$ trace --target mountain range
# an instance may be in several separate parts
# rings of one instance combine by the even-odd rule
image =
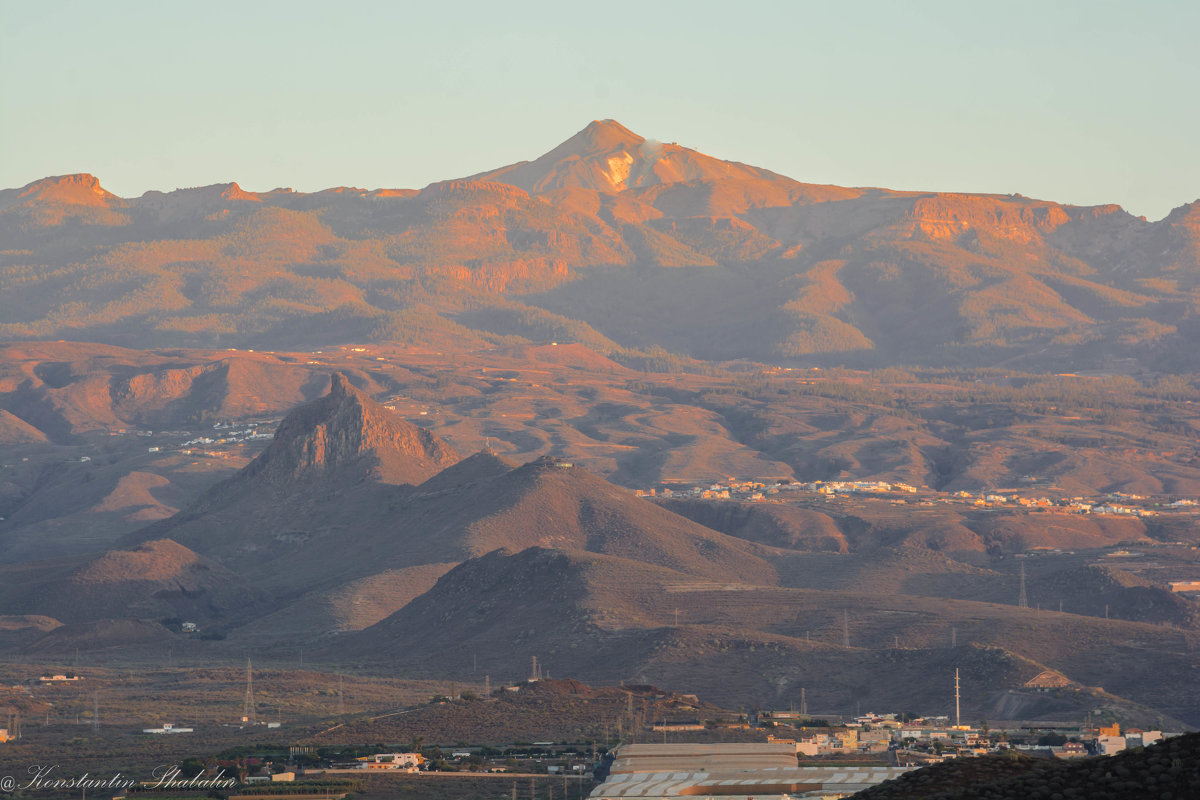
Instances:
[[[1193,369],[1200,249],[1200,200],[1152,223],[1112,206],[1077,207],[1012,195],[975,195],[811,185],[754,167],[641,137],[613,120],[602,119],[536,159],[415,190],[246,191],[233,183],[118,199],[89,174],[47,178],[0,194],[0,339],[80,339],[139,346],[290,347],[351,341],[400,341],[448,349],[541,340],[575,341],[628,361],[664,350],[694,358],[845,364],[1004,365],[1029,369],[1110,368],[1121,358],[1166,373]]]
[[[80,649],[94,657],[144,663],[177,645],[204,659],[255,656],[287,662],[306,647],[312,663],[413,677],[474,681],[522,676],[533,656],[560,677],[656,684],[728,704],[794,703],[807,692],[815,707],[847,712],[857,700],[897,709],[946,710],[954,669],[969,687],[968,713],[1001,718],[1062,718],[1097,710],[1145,726],[1197,724],[1200,606],[1163,583],[1196,572],[1196,515],[1167,501],[1200,496],[1200,349],[1200,200],[1152,223],[1111,206],[1079,207],[1028,198],[814,185],[642,136],[603,119],[534,159],[418,189],[247,192],[235,183],[117,198],[90,175],[60,175],[0,195],[0,655],[51,660]],[[921,487],[906,497],[812,490],[797,501],[712,502],[633,490],[733,483],[744,478],[791,490],[799,482],[883,481]],[[1063,503],[1136,496],[1154,514],[1083,514]],[[1026,684],[1048,670],[1063,686],[1048,694]]]
[[[498,676],[518,673],[533,655],[560,672],[590,680],[624,679],[692,687],[730,704],[770,696],[787,702],[802,688],[819,685],[823,701],[836,706],[867,697],[891,704],[929,702],[943,690],[941,674],[953,660],[974,683],[977,709],[990,715],[1072,713],[1099,703],[1138,721],[1195,717],[1200,701],[1185,676],[1200,645],[1195,608],[1126,573],[1031,573],[1037,587],[1107,583],[1103,619],[1096,607],[1055,614],[1011,605],[1012,577],[963,557],[933,553],[924,539],[892,549],[859,535],[824,555],[810,549],[813,538],[839,529],[831,518],[790,518],[794,539],[763,536],[766,520],[713,520],[686,506],[652,504],[568,461],[547,456],[518,466],[486,450],[461,459],[447,443],[374,402],[341,373],[335,373],[328,393],[290,412],[263,453],[176,514],[139,530],[103,552],[0,567],[0,601],[11,651],[42,655],[119,647],[130,656],[176,637],[159,623],[188,618],[214,639],[213,653],[249,646],[278,658],[306,645],[316,659],[409,675],[470,679],[480,667]],[[1044,699],[1023,684],[1047,668],[1066,676],[1072,687]]]

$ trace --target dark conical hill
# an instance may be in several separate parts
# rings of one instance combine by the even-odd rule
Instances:
[[[47,615],[67,624],[125,618],[161,619],[175,617],[201,623],[248,614],[258,601],[250,586],[233,572],[169,539],[159,539],[85,558],[51,559],[7,566],[0,573],[0,605],[9,613]]]
[[[497,675],[527,667],[531,655],[547,658],[554,654],[557,669],[572,675],[619,675],[635,666],[639,648],[625,646],[621,626],[629,626],[627,634],[639,640],[645,638],[650,619],[640,617],[636,604],[645,587],[687,580],[688,576],[636,561],[595,554],[534,547],[515,553],[501,549],[467,561],[444,575],[430,591],[376,625],[338,641],[336,652],[369,661],[386,661],[399,667],[453,670],[470,662],[469,652],[486,653]],[[614,628],[607,625],[618,616],[621,624]]]
[[[514,469],[517,465],[494,453],[486,450],[474,454],[451,466],[419,485],[419,490],[423,493],[432,493],[455,489],[474,482],[500,476]]]
[[[461,486],[453,495],[412,499],[398,516],[411,524],[400,534],[405,548],[421,554],[430,561],[476,556],[503,548],[517,552],[533,546],[600,553],[632,559],[694,575],[772,585],[776,580],[775,571],[760,555],[765,549],[717,532],[661,508],[581,468],[559,460],[544,458],[489,478]]]

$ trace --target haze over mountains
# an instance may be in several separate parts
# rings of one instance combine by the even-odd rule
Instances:
[[[1123,356],[1164,372],[1194,368],[1200,223],[1200,202],[1181,207],[1159,222],[1146,222],[1114,206],[1074,207],[1012,195],[963,195],[808,185],[757,167],[715,159],[675,144],[647,140],[611,120],[596,121],[538,159],[415,190],[244,191],[234,183],[117,199],[88,174],[49,178],[0,193],[0,338],[73,338],[142,346],[298,347],[306,343],[383,340],[449,347],[551,339],[582,342],[605,354],[631,357],[659,348],[700,358],[883,364],[957,364],[1104,369]]]

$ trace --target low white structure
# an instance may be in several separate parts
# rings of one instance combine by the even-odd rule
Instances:
[[[192,728],[186,728],[176,727],[171,723],[164,723],[160,728],[143,729],[142,733],[153,734],[178,734],[191,733],[195,730]]]
[[[381,753],[355,759],[359,762],[358,769],[373,770],[386,770],[410,772],[417,772],[425,759],[419,753]]]

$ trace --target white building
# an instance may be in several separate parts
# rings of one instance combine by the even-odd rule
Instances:
[[[424,757],[417,753],[381,753],[355,759],[359,762],[358,769],[373,770],[386,770],[410,772],[417,772],[424,761]]]

